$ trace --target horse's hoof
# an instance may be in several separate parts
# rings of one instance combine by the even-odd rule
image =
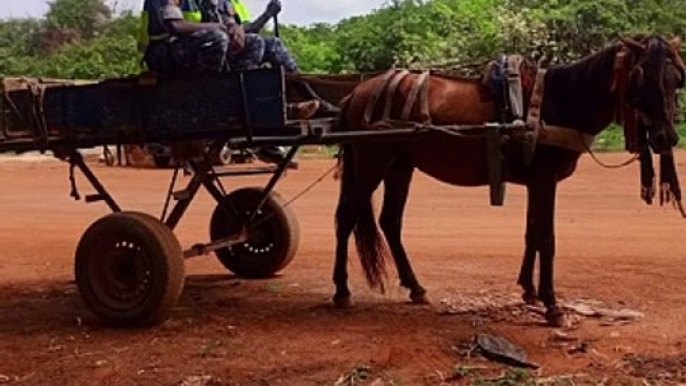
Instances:
[[[553,327],[560,328],[565,326],[565,313],[558,307],[553,307],[548,309],[545,315],[546,320],[549,326]]]
[[[334,307],[339,309],[343,309],[352,308],[353,304],[351,298],[349,297],[334,297],[333,300]]]
[[[429,298],[428,297],[425,292],[421,292],[421,293],[410,294],[411,303],[419,305],[430,304]]]

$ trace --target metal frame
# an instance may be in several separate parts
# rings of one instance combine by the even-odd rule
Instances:
[[[218,205],[226,206],[230,210],[235,210],[230,202],[226,199],[227,195],[219,178],[240,175],[272,174],[264,190],[258,206],[254,209],[255,213],[259,212],[280,180],[299,149],[299,145],[292,147],[287,156],[280,162],[276,168],[261,168],[253,170],[245,170],[233,172],[216,173],[210,160],[213,153],[218,151],[226,144],[227,140],[213,140],[208,151],[204,153],[200,160],[192,160],[187,162],[187,166],[192,170],[193,176],[183,190],[174,191],[178,169],[174,173],[165,201],[165,206],[160,220],[166,224],[172,230],[176,228],[200,189],[204,187],[207,192],[214,198]],[[85,162],[82,155],[74,149],[64,158],[69,162],[72,169],[71,178],[74,189],[72,195],[76,200],[81,199],[75,189],[75,181],[73,177],[73,169],[78,168],[97,193],[85,196],[85,203],[104,201],[113,212],[120,212],[121,208],[90,168]],[[241,243],[246,242],[246,235],[242,233],[209,243],[193,245],[190,249],[184,251],[184,258],[190,258],[207,254],[213,251]],[[176,201],[170,213],[166,214],[168,206],[172,199]]]
[[[389,126],[384,129],[342,132],[334,132],[336,119],[328,119],[288,122],[288,128],[299,127],[301,134],[292,136],[254,136],[250,126],[251,118],[247,117],[247,137],[227,137],[204,138],[211,142],[200,159],[186,161],[194,176],[182,190],[174,191],[178,174],[178,169],[174,172],[160,220],[173,230],[177,226],[200,189],[203,188],[214,198],[218,205],[227,205],[229,210],[235,210],[230,202],[226,199],[227,195],[221,182],[222,177],[263,174],[271,174],[255,212],[260,211],[302,145],[329,145],[360,141],[404,141],[416,139],[431,135],[445,135],[470,138],[481,137],[490,138],[491,147],[497,148],[502,135],[526,133],[529,128],[525,123],[501,124],[497,123],[477,125],[450,125],[440,126],[394,122],[386,122]],[[32,139],[0,141],[0,151],[7,150],[23,151],[28,150],[53,150],[56,156],[70,163],[70,177],[72,184],[72,195],[76,200],[80,199],[73,174],[75,168],[79,169],[93,187],[97,193],[84,197],[87,203],[104,201],[113,212],[120,212],[121,208],[85,162],[82,155],[76,150],[80,147],[88,147],[97,144],[113,144],[111,138],[91,138],[69,139],[51,137],[47,143],[41,145]],[[244,148],[265,145],[292,146],[287,155],[276,167],[246,169],[235,171],[216,171],[210,160],[227,144],[235,148]],[[208,243],[195,245],[183,254],[187,257],[203,255],[215,250],[231,246],[245,241],[244,233]],[[491,176],[492,200],[497,203],[502,193],[502,180],[500,168],[493,166]],[[118,145],[129,143],[127,138],[114,142]],[[172,199],[176,202],[167,215]]]

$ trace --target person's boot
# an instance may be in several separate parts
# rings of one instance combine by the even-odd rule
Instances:
[[[317,100],[311,100],[303,102],[295,103],[291,103],[287,104],[287,118],[295,120],[306,120],[311,118],[317,113],[320,108],[320,102]]]
[[[319,107],[314,115],[318,117],[336,117],[340,113],[340,109],[317,94],[316,92],[309,83],[303,80],[293,80],[291,83],[296,90],[300,97],[306,100],[315,100],[319,102]]]

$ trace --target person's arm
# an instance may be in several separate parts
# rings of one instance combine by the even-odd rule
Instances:
[[[243,27],[246,33],[259,33],[264,27],[272,18],[280,13],[281,9],[281,4],[280,0],[271,0],[267,7],[265,11],[256,19],[243,25]]]
[[[210,29],[227,29],[220,23],[195,23],[184,20],[183,13],[180,7],[173,0],[169,0],[165,6],[163,7],[161,12],[165,27],[170,33],[179,35],[190,34],[198,31]]]
[[[171,33],[179,35],[190,34],[199,31],[210,29],[219,29],[226,30],[225,26],[221,23],[194,23],[181,19],[176,19],[172,20],[165,20],[165,26]]]

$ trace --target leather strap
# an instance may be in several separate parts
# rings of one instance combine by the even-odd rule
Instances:
[[[575,151],[582,152],[587,152],[593,143],[595,137],[589,134],[584,133],[576,129],[560,126],[545,124],[541,118],[541,110],[543,97],[545,90],[545,70],[539,70],[536,77],[536,81],[529,108],[527,120],[527,124],[534,129],[536,140],[536,144],[540,144],[564,148]]]
[[[364,115],[363,122],[364,127],[369,127],[371,122],[374,111],[377,105],[378,100],[383,92],[387,87],[393,76],[396,72],[396,69],[391,69],[383,75],[381,79],[381,83],[377,86],[368,102],[366,110]]]
[[[388,87],[384,109],[383,114],[381,120],[385,121],[390,119],[391,110],[393,102],[394,97],[397,89],[400,84],[410,73],[408,70],[402,70],[394,76]]]
[[[428,81],[430,72],[426,71],[420,74],[415,83],[406,100],[401,117],[401,121],[408,121],[420,92],[422,92],[422,95],[428,95],[428,86]],[[429,117],[423,116],[422,119],[426,122]],[[423,98],[426,100],[427,98]]]

